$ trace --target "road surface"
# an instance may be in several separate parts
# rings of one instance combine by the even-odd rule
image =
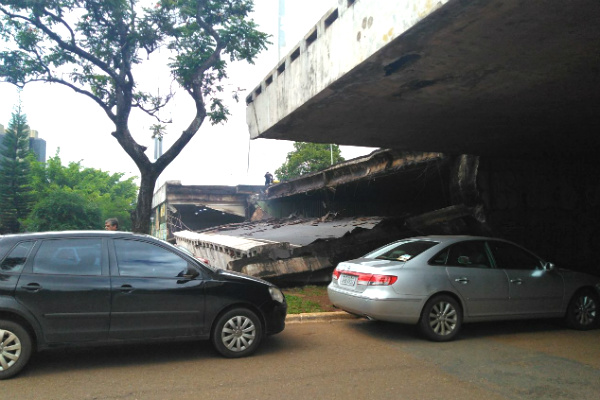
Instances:
[[[600,330],[581,332],[569,330],[552,321],[486,323],[466,325],[458,340],[448,343],[435,343],[423,340],[415,329],[407,326],[358,320],[344,320],[333,322],[308,322],[288,324],[284,333],[267,338],[257,353],[249,358],[232,360],[219,357],[208,342],[172,343],[89,349],[55,350],[38,354],[19,377],[0,382],[1,397],[8,400],[81,399],[100,400],[131,399],[147,400],[188,399],[275,399],[280,400],[311,399],[445,399],[560,399],[597,400],[600,393]]]

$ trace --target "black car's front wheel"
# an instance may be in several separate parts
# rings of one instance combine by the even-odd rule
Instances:
[[[12,321],[6,320],[0,320],[0,380],[9,378],[19,373],[26,365],[32,353],[32,342],[31,337],[27,331],[20,325]]]
[[[579,330],[587,330],[595,328],[599,326],[600,322],[598,311],[600,304],[600,298],[596,293],[589,289],[581,290],[574,295],[569,304],[565,318],[567,323],[571,328]]]
[[[462,309],[455,299],[446,295],[437,295],[430,299],[424,307],[419,324],[421,330],[424,335],[431,340],[440,342],[452,340],[458,333],[462,324]]]
[[[260,343],[263,335],[261,322],[257,315],[249,309],[241,308],[237,308],[228,311],[219,317],[213,329],[212,336],[212,342],[217,351],[227,358],[237,358],[247,356],[251,354],[256,350]]]

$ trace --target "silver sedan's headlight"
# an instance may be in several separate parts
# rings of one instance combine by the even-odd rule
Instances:
[[[282,292],[278,288],[274,287],[269,287],[269,292],[273,300],[282,303],[284,303],[284,296]]]

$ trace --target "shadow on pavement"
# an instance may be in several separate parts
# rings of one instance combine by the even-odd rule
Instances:
[[[508,321],[478,322],[463,324],[461,331],[454,340],[455,341],[470,339],[517,334],[559,331],[568,330],[561,320],[547,319],[539,320],[518,320]],[[420,332],[416,325],[412,325],[378,321],[369,321],[364,319],[357,323],[352,325],[352,328],[361,334],[365,334],[387,340],[394,340],[407,342],[414,341],[429,341]]]
[[[207,359],[220,357],[212,347],[210,341],[185,341],[181,342],[160,342],[148,344],[133,344],[113,345],[102,347],[78,347],[47,350],[33,355],[22,376],[35,376],[49,374],[65,373],[74,370],[99,369],[117,367],[129,367],[147,364],[158,364],[182,361]]]

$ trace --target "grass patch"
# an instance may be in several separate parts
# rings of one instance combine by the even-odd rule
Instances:
[[[288,306],[287,314],[295,314],[306,313],[321,312],[322,309],[319,303],[309,300],[304,299],[295,295],[287,294],[285,295]]]
[[[288,314],[292,314],[309,313],[330,311],[331,305],[328,300],[325,286],[304,286],[304,287],[288,288],[283,290],[288,306]]]

